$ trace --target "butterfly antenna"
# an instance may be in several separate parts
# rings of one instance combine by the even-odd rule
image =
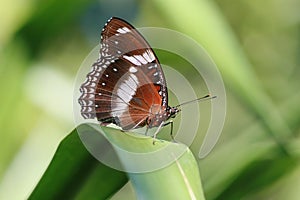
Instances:
[[[189,101],[182,103],[174,107],[176,107],[177,108],[182,106],[188,104],[195,102],[204,101],[213,99],[217,97],[218,96],[212,96],[209,94],[207,95],[202,97]]]

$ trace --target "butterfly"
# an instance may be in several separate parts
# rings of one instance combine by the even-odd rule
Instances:
[[[80,89],[81,95],[78,100],[81,107],[81,114],[84,119],[97,119],[101,125],[105,126],[112,123],[122,128],[122,130],[126,131],[146,126],[147,130],[153,127],[158,127],[156,134],[162,126],[171,124],[171,137],[174,124],[168,119],[173,118],[181,111],[179,107],[183,104],[174,107],[168,106],[168,94],[165,76],[159,61],[153,50],[148,43],[138,31],[131,25],[122,19],[113,16],[105,25],[101,32],[100,53],[98,60],[92,66],[92,70],[87,74],[85,82],[81,85]],[[210,95],[206,96],[192,101],[196,101],[209,97]]]

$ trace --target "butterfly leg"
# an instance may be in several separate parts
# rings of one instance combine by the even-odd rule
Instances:
[[[153,139],[153,146],[155,144],[155,140],[158,133],[164,124],[164,122],[162,122],[159,126],[155,133],[154,132]]]
[[[170,135],[173,142],[177,143],[178,142],[174,139],[173,132],[173,121],[172,120],[168,122],[162,125],[165,126],[166,126],[170,124],[171,126]]]
[[[145,136],[147,136],[149,128],[149,126],[147,124],[146,127]]]

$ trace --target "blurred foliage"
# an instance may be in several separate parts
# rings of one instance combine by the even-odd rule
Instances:
[[[71,32],[76,30],[76,22],[81,18],[79,18],[91,3],[93,1],[84,1],[80,0],[74,1],[67,0],[61,1],[48,0],[42,4],[39,4],[35,6],[31,16],[28,20],[28,22],[24,24],[17,33],[15,37],[21,37],[28,47],[28,51],[34,55],[35,55],[43,49],[46,48],[46,45],[49,45],[49,41],[53,40],[58,37],[64,32],[68,31],[68,34],[72,34]]]
[[[109,17],[116,16],[126,19],[137,27],[158,26],[174,29],[187,34],[203,45],[216,62],[223,76],[226,86],[228,107],[226,123],[218,145],[207,158],[199,161],[204,189],[207,199],[298,199],[300,195],[298,188],[300,182],[299,167],[300,143],[300,134],[299,57],[300,43],[299,32],[300,16],[298,11],[300,6],[300,0],[235,1],[231,0],[207,1],[203,0],[175,1],[163,1],[105,0],[99,1],[65,0],[61,1],[47,0],[42,3],[37,1],[11,1],[5,0],[0,3],[0,87],[1,91],[0,116],[1,143],[0,160],[0,199],[24,199],[30,194],[49,162],[60,140],[74,128],[72,108],[73,80],[82,60],[99,41],[99,35],[103,25]],[[282,155],[278,149],[278,143],[283,136],[285,141],[282,145],[288,154]],[[197,155],[200,139],[196,139],[191,148]],[[158,57],[162,56],[164,62],[177,63],[158,51]],[[132,196],[130,187],[121,191],[123,199],[127,192]],[[184,71],[185,76],[192,76],[190,71]],[[205,129],[198,132],[204,133]]]

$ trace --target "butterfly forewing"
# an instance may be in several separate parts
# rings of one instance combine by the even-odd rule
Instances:
[[[115,18],[110,19],[103,29],[101,36],[101,43],[104,48],[101,48],[100,54],[106,55],[107,53],[113,57],[118,57],[118,59],[122,59],[130,62],[133,66],[137,66],[146,74],[148,78],[152,83],[161,85],[161,90],[164,94],[163,101],[166,105],[167,101],[167,94],[166,83],[164,75],[159,62],[155,54],[150,46],[140,33],[132,26],[128,23],[121,19],[113,17]]]
[[[100,57],[93,65],[92,71],[88,73],[86,81],[82,85],[80,89],[82,94],[78,101],[82,107],[81,113],[84,118],[97,118],[98,121],[105,123],[114,123],[126,130],[144,126],[149,115],[150,110],[153,105],[160,105],[167,108],[167,90],[164,76],[158,60],[150,46],[136,29],[126,22],[118,18],[112,18],[107,23],[101,33],[101,42]]]

